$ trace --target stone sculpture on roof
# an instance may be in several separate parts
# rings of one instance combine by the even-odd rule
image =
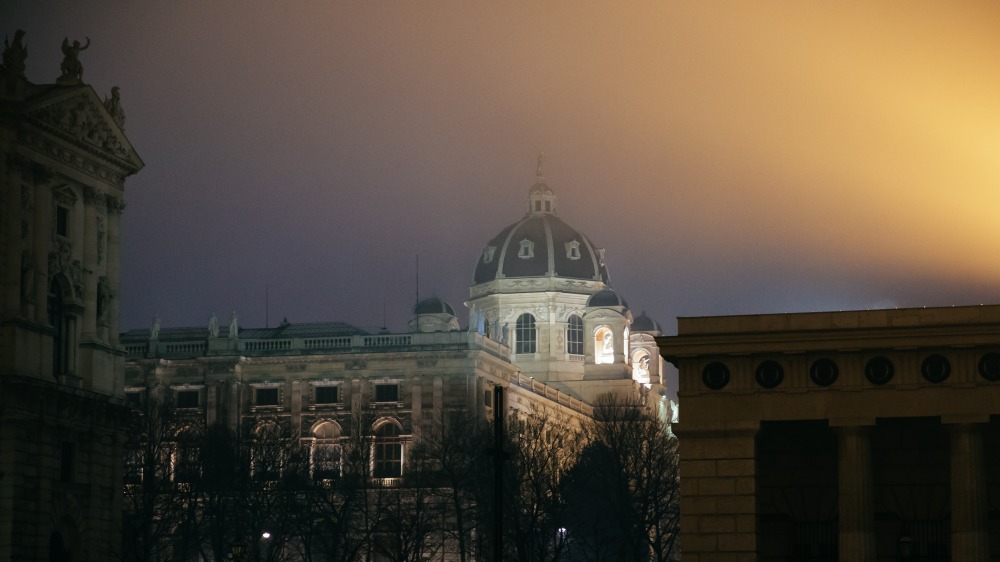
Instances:
[[[71,46],[67,36],[62,43],[62,51],[65,55],[61,65],[62,74],[59,79],[60,82],[67,81],[81,81],[83,68],[82,64],[79,60],[79,53],[89,48],[90,42],[89,37],[86,38],[87,42],[86,45],[81,45],[78,40],[74,40]]]
[[[24,78],[25,74],[25,62],[27,55],[27,50],[23,43],[24,31],[19,29],[15,33],[13,41],[9,42],[5,37],[5,46],[2,59],[4,68],[10,73],[16,76]]]

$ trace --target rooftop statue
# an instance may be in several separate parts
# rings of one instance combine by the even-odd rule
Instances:
[[[116,86],[112,88],[110,98],[105,97],[104,104],[106,109],[121,129],[124,129],[125,116],[120,101],[120,88]]]
[[[5,45],[2,57],[3,65],[7,72],[15,76],[24,78],[25,66],[25,62],[27,55],[27,50],[23,43],[23,38],[25,31],[18,29],[15,33],[12,43],[5,37]]]
[[[64,58],[61,64],[62,75],[60,77],[61,80],[73,80],[78,81],[82,80],[82,75],[83,67],[79,60],[79,53],[89,47],[90,41],[88,36],[86,45],[81,46],[79,40],[74,40],[71,46],[67,38],[64,38],[62,45],[62,51],[64,54]]]

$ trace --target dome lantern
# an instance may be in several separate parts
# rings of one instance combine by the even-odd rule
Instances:
[[[535,182],[529,190],[528,207],[528,215],[535,216],[545,214],[555,214],[555,209],[556,197],[553,190],[545,183],[543,172],[543,163],[544,153],[539,153]]]

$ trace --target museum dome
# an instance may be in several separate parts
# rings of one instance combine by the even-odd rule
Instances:
[[[503,229],[487,243],[480,256],[475,269],[473,284],[479,284],[502,278],[554,277],[609,282],[603,258],[603,249],[596,248],[586,236],[560,219],[556,214],[556,197],[553,191],[545,182],[539,165],[538,173],[528,195],[528,211],[524,217]]]
[[[419,301],[414,307],[411,319],[408,325],[411,332],[431,332],[454,331],[459,329],[459,324],[452,306],[445,301],[437,297],[431,297]]]
[[[433,296],[422,300],[415,305],[413,312],[414,315],[428,314],[437,314],[444,313],[455,317],[455,312],[451,305],[445,301],[435,296]]]

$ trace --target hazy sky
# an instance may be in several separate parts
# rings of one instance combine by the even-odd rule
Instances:
[[[485,242],[523,214],[539,151],[546,152],[545,177],[558,196],[559,215],[605,249],[614,286],[638,312],[645,310],[673,334],[677,316],[1000,302],[1000,4],[993,2],[521,2],[221,1],[63,2],[6,0],[0,7],[1,35],[26,30],[28,78],[39,84],[55,81],[63,36],[93,42],[81,55],[85,79],[101,96],[120,85],[127,133],[147,167],[127,181],[123,239],[122,328],[147,327],[156,313],[166,326],[203,325],[212,310],[222,318],[237,309],[244,327],[265,325],[265,287],[269,288],[271,326],[286,317],[293,322],[341,320],[372,330],[387,316],[389,329],[403,331],[415,298],[415,256],[420,255],[420,296],[439,295],[462,311],[475,263]]]

